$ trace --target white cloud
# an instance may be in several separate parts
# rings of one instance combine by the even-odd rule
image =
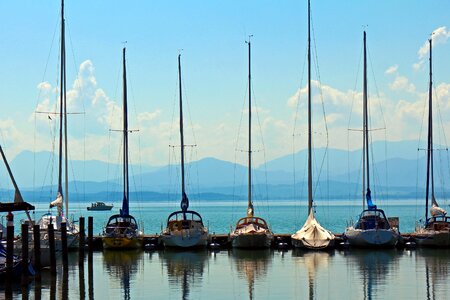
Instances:
[[[389,83],[389,87],[393,90],[397,90],[404,91],[411,93],[415,92],[415,86],[411,83],[409,81],[407,77],[401,76],[398,75],[390,85]]]
[[[50,91],[51,89],[51,85],[47,82],[42,82],[38,84],[37,87],[39,90],[44,91]]]
[[[398,65],[394,65],[390,67],[385,71],[385,74],[394,74],[396,73],[398,69]]]
[[[434,47],[440,44],[445,44],[449,38],[450,36],[450,31],[447,30],[446,26],[443,26],[436,29],[432,32],[431,36],[433,47]],[[424,64],[425,60],[428,55],[429,51],[429,40],[428,40],[419,48],[418,53],[419,62],[413,64],[413,70],[417,70],[421,69]]]
[[[161,110],[159,109],[155,110],[157,111],[151,112],[143,112],[138,114],[137,119],[138,117],[138,122],[142,123],[143,122],[148,122],[153,121],[158,118],[161,114]]]

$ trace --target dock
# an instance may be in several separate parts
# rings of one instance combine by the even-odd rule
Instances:
[[[210,234],[207,248],[213,249],[230,249],[231,245],[228,234]],[[273,249],[292,249],[291,238],[292,234],[284,233],[279,234],[274,234],[274,238],[271,247]],[[158,234],[145,234],[143,244],[144,250],[159,250],[164,248],[161,242],[160,235]],[[401,235],[401,240],[397,247],[398,248],[404,248],[407,242],[414,242],[414,233],[405,233]],[[96,234],[92,239],[92,251],[99,251],[103,250],[101,236]],[[335,248],[337,249],[349,247],[344,244],[345,240],[342,233],[335,233]]]

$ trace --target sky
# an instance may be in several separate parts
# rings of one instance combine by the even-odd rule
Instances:
[[[68,111],[74,113],[69,116],[69,156],[73,159],[95,159],[114,162],[120,157],[120,135],[110,129],[121,129],[121,63],[122,47],[126,45],[130,129],[136,130],[130,136],[130,158],[136,162],[157,166],[170,163],[170,154],[178,143],[177,54],[182,54],[183,96],[185,101],[186,143],[194,145],[193,158],[213,157],[234,162],[241,155],[245,161],[248,89],[247,76],[248,61],[246,40],[252,35],[252,61],[253,133],[256,164],[306,148],[306,91],[307,1],[107,1],[66,0]],[[312,1],[313,101],[314,145],[343,149],[360,148],[361,135],[348,129],[361,127],[362,55],[362,31],[367,30],[369,95],[372,128],[383,130],[373,132],[372,139],[394,141],[423,139],[426,131],[424,123],[428,84],[428,51],[427,40],[433,32],[433,73],[436,120],[436,140],[443,144],[450,129],[450,27],[448,15],[450,2],[444,0],[422,1],[337,1]],[[0,104],[0,141],[10,160],[22,151],[53,151],[58,116],[34,113],[38,111],[54,111],[57,103],[60,1],[0,1]]]

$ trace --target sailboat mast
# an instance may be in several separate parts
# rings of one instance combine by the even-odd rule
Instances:
[[[248,207],[247,214],[249,217],[253,217],[252,191],[252,174],[251,176],[252,168],[252,159],[251,136],[251,43],[249,35],[248,46],[248,81],[249,87],[248,91],[249,95],[249,104],[248,108],[249,112],[248,125]]]
[[[181,70],[181,54],[179,54],[178,57],[178,73],[179,89],[179,93],[180,125],[179,123],[180,131],[181,156],[181,185],[182,193],[181,208],[184,213],[187,209],[188,209],[189,205],[188,199],[186,194],[185,191],[185,180],[184,157],[184,138],[183,117],[182,94]],[[184,214],[184,219],[186,219],[186,215]]]
[[[312,132],[311,99],[311,48],[310,41],[311,43],[310,36],[310,0],[308,0],[308,213],[311,211],[313,203],[312,190]]]
[[[368,132],[368,108],[367,85],[367,66],[366,43],[366,33],[364,30],[363,37],[364,48],[363,63],[363,153],[363,208],[365,208],[365,203],[364,198],[366,186],[367,183],[367,192],[370,192],[369,167],[369,149],[368,144],[369,146],[368,139],[369,141]]]
[[[64,123],[64,147],[65,179],[65,209],[66,219],[68,216],[68,204],[69,200],[68,183],[68,146],[67,123],[67,99],[66,94],[67,96],[66,89],[66,59],[65,36],[65,29],[64,8],[62,11],[62,27],[61,40],[61,44],[62,52],[61,50],[62,72],[62,79],[63,101],[63,109],[64,117],[63,115]]]
[[[433,164],[433,140],[432,117],[432,40],[430,37],[429,42],[429,53],[430,51],[429,60],[429,104],[428,129],[427,162],[427,167],[426,190],[426,195],[425,216],[425,220],[429,219],[428,218],[428,206],[429,198],[430,178],[431,176],[431,196],[433,202],[434,196],[434,187]]]
[[[58,178],[58,196],[63,196],[62,185],[62,163],[63,149],[62,145],[63,137],[64,100],[65,95],[64,88],[64,74],[65,70],[64,61],[64,52],[65,54],[64,43],[64,1],[62,0],[61,3],[61,34],[60,57],[61,60],[60,65],[60,109],[59,113],[60,117],[59,122],[59,145]],[[60,213],[59,209],[57,213]]]
[[[126,61],[125,56],[126,52],[126,48],[124,46],[123,51],[123,140],[124,138],[123,145],[123,177],[124,191],[122,207],[121,214],[124,215],[129,215],[129,189],[128,166],[128,127],[127,104],[127,92],[126,69]]]

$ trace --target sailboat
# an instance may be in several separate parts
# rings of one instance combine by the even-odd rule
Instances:
[[[446,247],[450,246],[450,217],[447,216],[447,212],[439,206],[435,198],[434,186],[433,153],[433,135],[432,102],[432,40],[430,37],[429,42],[430,51],[429,64],[429,99],[428,130],[427,163],[426,191],[425,212],[425,226],[416,228],[416,232],[415,239],[417,244],[421,246],[437,246]],[[429,198],[430,188],[431,190],[431,205],[430,212],[431,216],[429,219],[428,214]]]
[[[311,118],[312,120],[311,111],[311,58],[310,35],[310,1],[308,0],[308,217],[303,227],[290,237],[293,247],[305,248],[317,250],[333,246],[335,237],[332,233],[321,226],[319,222],[315,219],[313,206],[312,183],[312,126]]]
[[[173,212],[168,216],[166,228],[162,231],[161,238],[162,242],[165,247],[177,247],[181,248],[204,247],[207,245],[208,239],[208,229],[204,226],[201,215],[197,212],[192,210],[188,210],[189,206],[189,200],[185,191],[184,149],[183,113],[182,98],[181,67],[181,53],[178,56],[178,69],[179,91],[179,110],[180,116],[179,120],[181,149],[181,201],[180,205],[181,209],[182,210]]]
[[[103,233],[102,238],[103,247],[106,249],[135,249],[142,248],[143,242],[143,233],[139,229],[136,219],[129,213],[129,188],[128,165],[128,132],[127,99],[126,63],[125,56],[126,52],[126,48],[123,48],[123,186],[124,184],[122,207],[119,212],[119,214],[112,215],[109,219]]]
[[[58,241],[60,237],[61,222],[66,222],[67,232],[67,244],[69,248],[78,248],[79,236],[78,226],[68,219],[69,212],[68,207],[69,198],[68,187],[68,157],[67,128],[66,83],[66,62],[65,37],[64,0],[61,0],[61,22],[60,69],[60,82],[59,131],[59,150],[58,173],[58,189],[56,199],[50,203],[50,208],[57,207],[57,216],[50,213],[43,215],[37,222],[40,226],[42,239],[46,240],[48,225],[53,224],[55,231],[55,236]],[[62,185],[63,154],[64,152],[65,198],[64,195]],[[65,215],[63,211],[63,204],[65,207]]]
[[[352,226],[345,229],[345,236],[351,246],[368,247],[395,247],[399,238],[399,233],[397,229],[391,227],[387,219],[383,210],[378,208],[373,202],[371,197],[370,182],[369,159],[369,141],[368,106],[367,83],[367,69],[366,46],[366,33],[365,30],[363,35],[364,47],[364,60],[363,83],[363,181],[363,210],[359,217],[358,221]],[[364,194],[366,199],[368,208],[364,209],[365,205]]]
[[[230,233],[229,238],[233,247],[240,248],[269,248],[273,239],[273,234],[264,218],[254,216],[254,209],[252,199],[252,182],[251,171],[252,166],[251,129],[251,56],[251,44],[250,39],[246,42],[248,45],[248,55],[249,59],[248,63],[249,99],[249,103],[248,112],[249,116],[248,125],[249,130],[248,139],[248,197],[247,216],[238,220],[234,230]]]

